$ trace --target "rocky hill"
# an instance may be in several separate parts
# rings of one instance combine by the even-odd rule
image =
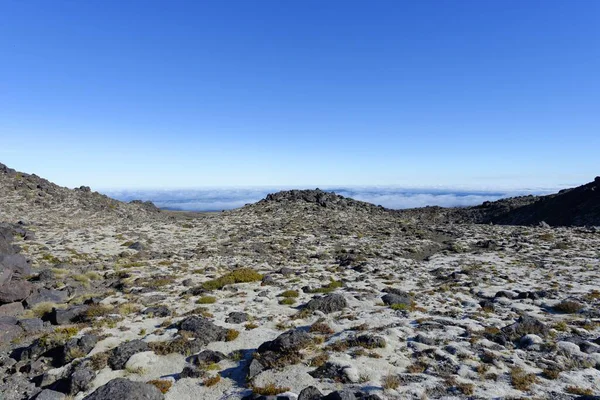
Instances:
[[[28,216],[33,216],[39,221],[53,217],[70,218],[74,216],[91,216],[99,214],[104,218],[114,217],[123,218],[140,218],[160,213],[159,209],[150,202],[135,201],[130,203],[123,203],[96,192],[85,186],[74,189],[64,188],[34,174],[28,174],[16,171],[0,163],[0,196],[2,203],[0,210],[0,218],[10,220],[19,219],[19,215],[23,217]]]
[[[521,398],[582,400],[600,392],[600,232],[589,228],[472,224],[468,220],[505,216],[541,201],[533,197],[510,199],[467,209],[428,208],[398,212],[318,190],[280,192],[252,205],[222,213],[158,213],[150,205],[120,203],[85,189],[64,189],[40,178],[3,168],[0,180],[0,400],[70,399],[83,400],[225,400],[321,400],[474,399]],[[594,203],[591,194],[574,188],[579,211],[584,216]],[[564,203],[563,193],[549,197]]]
[[[422,208],[397,211],[402,217],[425,223],[466,223],[512,225],[535,225],[543,223],[553,226],[600,226],[600,177],[596,177],[594,181],[575,188],[562,190],[558,193],[544,196],[523,196],[503,199],[491,202],[485,202],[479,206],[459,208],[426,207]]]

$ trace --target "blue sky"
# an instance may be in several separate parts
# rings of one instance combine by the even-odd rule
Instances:
[[[600,45],[600,1],[306,1],[6,1],[0,1],[0,162],[22,171],[35,173],[67,186],[89,185],[95,188],[169,188],[266,185],[271,186],[381,185],[489,188],[559,187],[591,181],[600,172]]]

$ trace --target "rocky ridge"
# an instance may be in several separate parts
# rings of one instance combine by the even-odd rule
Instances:
[[[5,223],[0,226],[0,272],[8,284],[1,286],[0,325],[3,333],[0,352],[0,398],[7,399],[173,399],[446,399],[525,398],[584,399],[600,393],[600,252],[600,233],[591,228],[412,222],[410,216],[319,191],[278,193],[255,205],[217,214],[159,213],[136,210],[139,205],[121,204],[101,210],[93,206],[64,220],[65,204],[49,201],[41,208],[23,193],[38,191],[35,187],[17,193],[1,192],[9,198],[0,212]],[[14,294],[18,285],[28,290]],[[66,193],[76,199],[80,193]]]

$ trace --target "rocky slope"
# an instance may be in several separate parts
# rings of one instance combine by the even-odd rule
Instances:
[[[36,186],[14,189],[15,172],[3,183],[0,234],[0,364],[0,398],[5,399],[177,399],[275,399],[356,399],[447,399],[524,398],[575,399],[600,393],[600,232],[587,228],[435,223],[433,218],[413,221],[410,213],[395,212],[320,191],[292,191],[275,194],[256,204],[236,210],[212,214],[172,214],[148,210],[138,204],[115,203],[100,196],[53,187],[38,204],[28,194],[43,191]]]
[[[465,223],[515,225],[535,225],[543,223],[553,226],[600,226],[600,177],[596,177],[594,181],[575,188],[562,190],[558,193],[544,196],[535,196],[531,195],[504,199],[492,202],[485,202],[481,205],[472,207],[458,208],[428,207],[416,209],[398,211],[403,217],[428,223]]]

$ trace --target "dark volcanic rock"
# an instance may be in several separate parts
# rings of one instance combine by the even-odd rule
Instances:
[[[315,297],[306,304],[304,308],[305,310],[314,311],[320,311],[327,314],[330,313],[340,311],[347,307],[347,303],[343,295],[335,293],[324,296]]]
[[[96,378],[96,372],[86,363],[76,366],[74,371],[68,379],[67,389],[69,394],[74,395],[82,391],[90,390],[92,381]]]
[[[506,340],[513,342],[528,334],[535,334],[543,337],[548,335],[549,329],[545,324],[533,317],[528,315],[523,315],[518,320],[518,321],[501,329],[500,336],[495,336],[496,341],[502,342]]]
[[[247,379],[251,379],[264,370],[277,367],[282,367],[299,362],[301,358],[299,351],[309,345],[312,341],[311,336],[305,331],[296,329],[285,332],[272,341],[265,342],[259,346],[255,355],[248,368],[247,375]]]
[[[320,379],[330,379],[336,382],[348,383],[352,382],[348,378],[344,370],[350,367],[346,366],[342,366],[335,364],[331,362],[327,362],[316,369],[308,373],[310,375],[315,378]]]
[[[320,400],[323,396],[319,389],[313,386],[311,386],[304,388],[300,393],[297,400]]]
[[[13,278],[12,280],[6,283],[0,287],[0,304],[4,304],[11,303],[24,300],[31,294],[33,288],[32,284],[26,281],[22,280],[16,280]]]
[[[323,400],[355,400],[357,399],[355,395],[352,391],[348,390],[343,390],[341,391],[336,391],[328,394],[327,396],[323,397]]]
[[[206,365],[219,362],[227,358],[223,353],[215,351],[209,350],[205,350],[194,356],[190,357],[190,362],[195,365]]]
[[[413,302],[412,296],[411,296],[407,294],[401,295],[394,293],[386,293],[382,298],[383,303],[387,305],[394,305],[401,304],[406,306],[409,307]]]
[[[23,312],[24,308],[21,302],[13,302],[15,303],[3,304],[5,305],[0,305],[0,316],[17,316]]]
[[[112,380],[89,395],[84,398],[84,400],[160,400],[164,399],[164,395],[153,385],[140,382],[135,382],[122,378],[117,378]]]
[[[18,322],[18,325],[26,332],[24,333],[31,334],[38,333],[44,330],[44,324],[42,320],[38,318],[32,318],[28,319],[23,319]]]
[[[41,288],[33,291],[33,292],[25,301],[26,307],[30,308],[39,303],[45,302],[58,303],[62,303],[67,300],[69,295],[67,291],[63,291]]]
[[[247,314],[243,312],[231,312],[228,316],[226,320],[227,323],[237,324],[245,322],[248,320],[248,314]]]
[[[301,350],[311,343],[311,337],[307,332],[300,330],[290,330],[284,333],[283,333],[274,340],[262,343],[257,350],[260,354],[269,351],[280,353],[284,353]]]
[[[172,313],[170,309],[166,306],[160,305],[158,306],[154,306],[146,308],[142,313],[145,314],[150,314],[154,316],[155,317],[166,317],[171,315]]]
[[[1,344],[9,343],[13,340],[19,338],[24,333],[22,329],[18,326],[12,323],[0,322],[0,332]]]
[[[24,278],[32,274],[31,268],[24,256],[17,254],[0,254],[0,269],[9,269],[13,271],[13,278]]]
[[[77,305],[64,310],[54,308],[49,315],[49,319],[52,324],[57,325],[61,325],[68,324],[79,321],[89,308],[89,306],[85,305]]]
[[[216,325],[207,319],[199,316],[191,316],[180,322],[180,329],[193,333],[194,337],[206,344],[216,341],[225,341],[227,331],[226,329]]]
[[[90,334],[86,334],[79,338],[73,338],[67,341],[63,349],[63,359],[65,363],[69,362],[76,358],[85,356],[92,351],[98,341],[98,336]]]
[[[188,365],[184,367],[182,371],[179,375],[180,378],[200,378],[205,376],[206,375],[206,371],[196,366],[192,366]]]
[[[0,387],[0,399],[5,400],[18,400],[29,399],[41,391],[38,387],[37,389],[34,383],[29,380],[26,376],[19,373],[17,373],[8,377]]]
[[[35,400],[64,400],[66,397],[66,395],[60,392],[48,389],[43,389],[35,398]]]
[[[111,355],[108,360],[108,365],[114,370],[119,370],[124,368],[129,358],[135,354],[146,351],[151,350],[147,343],[140,340],[134,340],[127,342],[123,343],[114,349],[113,350]]]

